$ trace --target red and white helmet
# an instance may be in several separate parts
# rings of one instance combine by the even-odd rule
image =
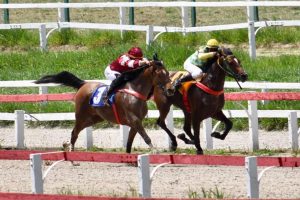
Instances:
[[[137,47],[132,47],[128,52],[128,54],[130,57],[139,59],[143,57],[143,53],[141,48]]]

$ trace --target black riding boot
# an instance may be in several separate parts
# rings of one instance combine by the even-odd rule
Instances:
[[[119,87],[124,83],[123,76],[119,76],[119,77],[115,79],[112,81],[106,94],[103,98],[105,105],[109,105],[108,99],[115,89]]]
[[[181,86],[183,82],[189,81],[193,80],[193,78],[191,74],[189,74],[181,78],[176,81],[174,87],[177,89]]]

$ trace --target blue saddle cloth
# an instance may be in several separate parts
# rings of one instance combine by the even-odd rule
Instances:
[[[103,86],[99,86],[93,93],[90,99],[90,102],[89,102],[91,106],[97,107],[101,107],[105,106],[104,102],[104,98],[102,97],[106,96],[108,89],[109,86],[105,85],[101,85]],[[110,105],[114,102],[114,98],[115,94],[114,94],[109,97],[108,101]]]

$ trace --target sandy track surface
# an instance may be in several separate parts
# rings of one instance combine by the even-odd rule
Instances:
[[[53,194],[56,193],[63,194],[67,193],[89,195],[122,196],[135,196],[138,190],[138,180],[137,169],[123,164],[80,162],[80,166],[73,166],[68,162],[62,162],[53,168],[47,177],[44,186],[45,193]],[[227,166],[219,167],[213,166],[167,165],[158,170],[152,185],[152,197],[183,197],[188,198],[188,194],[195,193],[202,195],[201,189],[207,191],[216,188],[227,197],[240,198],[245,198],[247,193],[246,180],[246,172],[244,167],[237,167]],[[261,181],[260,192],[260,198],[300,198],[300,168],[273,168],[265,173]],[[19,192],[31,193],[31,183],[29,161],[22,161],[0,160],[0,191]],[[27,147],[61,147],[62,141],[69,140],[71,129],[53,129],[25,129],[25,142]],[[120,134],[118,129],[105,129],[93,131],[94,143],[97,147],[112,148],[121,146]],[[289,148],[288,135],[287,131],[267,133],[260,132],[260,147],[270,149]],[[248,132],[232,132],[225,141],[214,141],[215,148],[248,149]],[[166,135],[160,130],[146,130],[157,148],[167,148]],[[1,128],[0,141],[1,146],[15,146],[14,132],[14,128]],[[133,145],[135,147],[147,147],[138,135]],[[77,143],[77,147],[84,147],[84,134],[81,134]],[[194,148],[191,146],[185,145],[179,141],[179,148]],[[175,131],[176,135],[182,132],[177,129]],[[202,146],[204,146],[204,139],[201,140]],[[48,166],[44,166],[44,171],[47,167]]]

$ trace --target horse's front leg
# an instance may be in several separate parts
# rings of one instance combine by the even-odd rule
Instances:
[[[168,135],[171,141],[171,145],[170,149],[171,151],[175,151],[176,150],[178,145],[176,139],[176,138],[173,133],[169,130],[165,122],[165,120],[170,110],[171,104],[171,103],[168,99],[164,93],[159,87],[155,87],[154,92],[154,100],[159,111],[159,117],[156,122],[156,124],[164,130]]]
[[[224,123],[225,125],[225,129],[223,133],[224,134],[220,134],[220,132],[214,132],[210,135],[213,137],[223,140],[225,139],[231,129],[233,125],[232,121],[227,118],[222,111],[222,110],[216,113],[216,114],[212,116],[212,118],[220,121]]]
[[[200,141],[200,124],[202,120],[202,119],[197,116],[197,113],[199,112],[194,112],[192,118],[192,122],[194,134],[194,138],[195,146],[197,150],[197,154],[199,155],[203,155],[203,149],[201,148]]]
[[[182,140],[187,144],[195,144],[194,140],[194,136],[191,131],[191,114],[187,112],[184,112],[184,124],[183,129],[185,133],[182,133],[177,136],[178,138]],[[188,135],[190,139],[186,138],[185,134],[187,134]]]
[[[160,126],[168,135],[171,141],[171,145],[170,149],[171,151],[175,151],[176,150],[178,145],[176,139],[176,138],[173,133],[169,130],[165,122],[165,120],[170,110],[170,104],[166,104],[162,107],[163,106],[157,106],[159,110],[160,114],[160,115],[156,122],[158,126]]]
[[[134,128],[130,128],[129,134],[128,137],[126,149],[126,153],[131,153],[132,144],[134,139],[137,132]]]
[[[137,119],[139,118],[132,120],[130,120],[131,122],[129,126],[132,128],[130,129],[135,129],[141,136],[145,142],[150,148],[151,150],[153,147],[150,137],[147,134],[143,126],[142,125],[142,119]]]

